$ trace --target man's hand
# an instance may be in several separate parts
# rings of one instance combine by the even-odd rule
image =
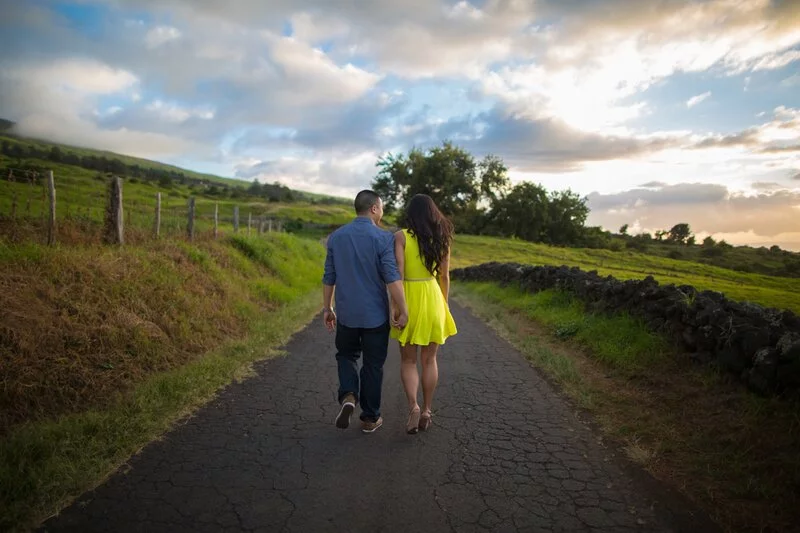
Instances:
[[[395,306],[392,313],[391,321],[391,325],[399,329],[403,329],[407,325],[408,321],[408,311],[404,308],[402,309]]]
[[[336,325],[336,316],[335,312],[331,309],[327,309],[323,311],[323,321],[326,328],[331,332],[335,331]]]

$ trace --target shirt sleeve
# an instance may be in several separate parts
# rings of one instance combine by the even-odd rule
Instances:
[[[327,250],[322,281],[324,285],[334,286],[336,281],[336,273],[334,261],[334,256],[332,246],[332,236],[328,238]]]
[[[381,276],[386,284],[392,283],[401,279],[401,277],[397,265],[394,250],[394,237],[390,232],[384,241],[380,253],[379,261],[381,270]]]

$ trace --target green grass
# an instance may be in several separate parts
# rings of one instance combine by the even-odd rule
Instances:
[[[275,355],[274,350],[311,317],[318,308],[324,250],[318,241],[280,233],[195,242],[165,239],[122,248],[92,245],[49,247],[30,242],[14,244],[0,240],[0,286],[15,284],[18,290],[0,292],[0,306],[8,313],[0,343],[0,422],[0,530],[25,530],[104,478],[136,450],[169,428],[170,424],[208,399],[218,389],[244,373],[251,362]]]
[[[66,151],[73,152],[80,156],[89,155],[117,158],[129,165],[136,164],[143,168],[154,168],[181,172],[191,178],[202,179],[212,184],[225,183],[241,196],[233,197],[228,194],[210,194],[205,186],[173,184],[166,187],[154,181],[147,181],[123,176],[123,207],[126,227],[149,232],[153,229],[157,193],[161,193],[161,235],[178,235],[186,232],[189,198],[194,197],[196,201],[195,231],[200,234],[212,232],[215,208],[219,210],[219,229],[225,233],[233,233],[234,206],[239,206],[240,232],[247,233],[248,215],[252,216],[252,233],[258,233],[259,218],[274,219],[273,229],[277,228],[277,219],[286,223],[293,221],[323,225],[341,225],[353,219],[351,201],[313,193],[297,192],[300,201],[289,203],[270,202],[265,199],[246,195],[244,190],[251,184],[243,181],[203,174],[156,162],[95,150],[61,146]],[[53,170],[56,189],[56,206],[57,220],[62,221],[68,218],[95,222],[102,222],[107,201],[107,190],[110,179],[105,174],[77,166],[28,157],[19,160],[0,154],[0,166],[34,165]],[[10,182],[5,175],[0,178],[0,216],[11,216],[13,211],[18,219],[43,220],[49,209],[44,180],[30,184],[25,176],[18,175]],[[53,143],[11,137],[0,135],[0,139],[8,142],[49,148]],[[314,203],[322,200],[336,203]]]
[[[259,218],[274,219],[273,230],[277,229],[277,221],[297,220],[307,223],[337,225],[349,222],[354,215],[348,206],[311,204],[307,202],[283,204],[250,197],[239,198],[215,197],[204,194],[203,190],[181,185],[165,188],[154,182],[133,182],[123,179],[123,199],[124,221],[127,228],[135,228],[150,232],[154,225],[157,193],[161,193],[161,235],[176,235],[185,233],[188,222],[188,200],[191,195],[196,197],[195,232],[212,232],[215,206],[218,210],[220,232],[233,233],[234,206],[239,206],[239,225],[241,233],[247,233],[248,215],[252,216],[251,233],[258,233]],[[107,197],[108,178],[95,179],[95,172],[68,165],[48,164],[54,171],[56,190],[56,208],[57,220],[71,218],[99,223],[103,221]],[[16,217],[43,220],[49,206],[42,185],[0,180],[0,215],[10,216],[14,210],[12,206],[16,194]]]
[[[253,323],[250,336],[245,340],[233,342],[191,363],[168,372],[152,376],[136,387],[132,393],[108,408],[64,416],[56,420],[28,424],[18,428],[0,443],[0,530],[24,530],[58,510],[72,499],[99,483],[140,448],[170,428],[171,424],[208,400],[221,387],[247,374],[248,365],[255,361],[279,354],[273,349],[282,344],[300,327],[306,323],[318,308],[318,293],[309,293],[280,309],[263,315]]]
[[[800,314],[800,279],[769,276],[735,271],[689,261],[676,260],[629,251],[616,252],[607,250],[560,248],[513,239],[502,239],[458,234],[453,247],[452,256],[453,269],[493,261],[540,265],[561,265],[576,266],[586,270],[597,270],[600,275],[612,275],[620,280],[639,279],[651,275],[661,283],[690,284],[701,290],[712,290],[724,293],[729,298],[740,301],[749,301],[769,307],[788,309]]]
[[[459,283],[455,285],[457,297],[471,297],[522,313],[525,317],[543,324],[556,338],[573,340],[590,351],[599,360],[610,367],[625,371],[634,371],[651,365],[663,357],[667,349],[667,345],[663,338],[649,332],[643,323],[625,314],[611,316],[587,314],[583,303],[568,293],[550,290],[533,293],[524,292],[514,285],[503,287],[493,283]]]

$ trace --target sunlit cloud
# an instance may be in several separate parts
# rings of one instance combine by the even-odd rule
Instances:
[[[507,161],[513,181],[533,180],[553,189],[568,188],[593,198],[593,219],[614,229],[620,221],[649,229],[683,217],[695,227],[740,239],[788,239],[796,232],[768,211],[790,218],[798,211],[787,203],[800,187],[800,90],[800,3],[763,0],[661,1],[598,0],[594,2],[478,0],[378,0],[366,3],[343,3],[324,0],[199,2],[187,0],[81,0],[65,11],[45,2],[8,2],[0,22],[0,117],[16,121],[20,132],[61,141],[159,158],[248,180],[277,181],[301,189],[349,195],[370,184],[379,155],[453,140],[479,157],[492,152]],[[724,191],[726,197],[698,204],[678,193],[687,183],[691,192]],[[633,201],[601,207],[599,201],[624,196],[634,190]],[[675,202],[662,204],[641,190],[676,196]]]

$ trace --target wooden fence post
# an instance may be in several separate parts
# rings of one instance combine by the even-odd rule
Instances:
[[[49,202],[50,209],[49,210],[48,233],[47,241],[48,245],[55,245],[56,217],[56,195],[53,171],[48,171],[48,180]]]
[[[214,239],[217,239],[218,235],[218,203],[215,202],[214,219]]]
[[[234,206],[234,221],[233,219],[234,231],[236,233],[238,233],[239,227],[239,206],[237,205],[238,206]]]
[[[124,245],[124,240],[123,222],[122,189],[122,183],[119,177],[115,175],[110,184],[108,202],[105,215],[105,222],[104,241],[109,244],[113,244]]]
[[[250,211],[248,214],[248,222],[247,233],[248,237],[249,237],[251,233],[252,218],[252,214]]]
[[[43,183],[42,190],[40,215],[41,215],[42,224],[46,223],[46,219],[47,215],[46,208],[45,206],[47,201],[48,188],[49,184],[47,183]],[[29,174],[29,179],[31,179],[31,184],[33,184],[33,180]]]
[[[154,229],[155,237],[159,238],[160,234],[161,218],[161,194],[159,191],[156,195],[155,221],[154,225]]]
[[[270,218],[268,222],[268,232],[272,233],[271,232],[273,231],[272,224],[272,219]]]
[[[263,217],[260,217],[259,220],[259,234],[263,234],[264,232],[265,222]]]
[[[189,209],[188,210],[187,235],[190,241],[193,241],[194,235],[195,204],[195,197],[190,197],[188,204]]]

